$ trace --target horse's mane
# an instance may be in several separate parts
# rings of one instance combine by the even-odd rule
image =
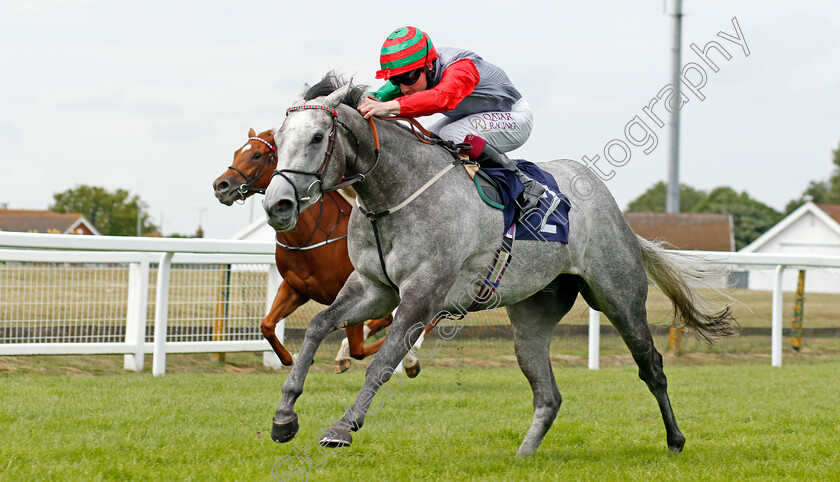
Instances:
[[[325,74],[324,78],[308,89],[304,95],[304,101],[308,101],[322,96],[326,96],[349,83],[350,87],[347,93],[340,102],[354,109],[356,108],[361,100],[369,91],[370,87],[364,84],[352,85],[352,79],[349,81],[343,76],[334,71],[330,71]],[[411,132],[411,128],[401,123],[392,123],[387,124],[403,129],[407,132]]]
[[[351,83],[350,89],[342,100],[342,103],[354,108],[356,108],[367,91],[369,87],[365,85],[352,85],[352,80],[348,81],[341,75],[334,71],[330,71],[317,83],[308,89],[304,95],[304,100],[308,101],[319,97],[328,95],[349,83]]]

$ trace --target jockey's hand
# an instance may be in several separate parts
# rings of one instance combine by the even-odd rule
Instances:
[[[365,97],[360,102],[357,109],[363,115],[365,119],[369,119],[372,116],[380,117],[390,115],[398,115],[401,109],[399,103],[394,100],[383,102],[377,100],[371,97]]]

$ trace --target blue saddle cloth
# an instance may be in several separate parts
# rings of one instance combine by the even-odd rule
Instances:
[[[523,173],[541,184],[546,188],[546,192],[540,202],[538,209],[534,210],[527,218],[517,223],[516,234],[516,240],[535,240],[568,243],[570,202],[566,196],[561,193],[553,176],[539,168],[536,164],[525,160],[517,160],[518,166]],[[524,191],[524,186],[512,171],[499,168],[481,168],[488,176],[495,180],[500,188],[504,207],[503,211],[505,226],[505,233],[509,233],[514,224],[519,218],[519,207],[515,199]]]

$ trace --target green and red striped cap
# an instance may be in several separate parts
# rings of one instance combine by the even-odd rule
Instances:
[[[416,27],[406,26],[398,29],[391,33],[382,46],[380,60],[381,70],[377,71],[375,77],[379,79],[385,79],[423,67],[429,61],[436,59],[438,55],[428,35]]]

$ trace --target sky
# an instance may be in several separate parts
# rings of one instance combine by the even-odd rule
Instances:
[[[337,70],[360,83],[374,86],[380,46],[391,30],[411,24],[429,33],[435,45],[469,49],[504,69],[534,110],[534,127],[530,140],[510,156],[540,162],[560,158],[595,160],[621,208],[668,175],[669,126],[659,127],[645,109],[668,123],[663,99],[668,99],[672,65],[672,0],[547,1],[403,2],[199,1],[159,1],[31,0],[0,2],[0,154],[6,185],[0,192],[0,204],[12,209],[47,209],[55,194],[85,183],[139,195],[164,234],[192,234],[201,224],[207,237],[228,238],[263,216],[259,202],[229,207],[217,203],[210,184],[232,161],[234,152],[246,142],[249,127],[258,132],[281,126],[285,112],[305,82],[316,83],[328,70]],[[728,185],[781,211],[813,181],[827,179],[832,169],[832,152],[840,143],[840,1],[804,1],[797,2],[684,0],[682,43],[686,80],[700,86],[693,92],[682,87],[687,100],[681,107],[680,182],[701,190]],[[717,72],[689,47],[703,49],[715,40],[731,58],[710,49],[707,53]]]

